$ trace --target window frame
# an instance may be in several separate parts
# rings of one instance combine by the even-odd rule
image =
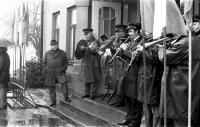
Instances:
[[[58,19],[57,21],[58,16],[60,16],[60,11],[53,13],[52,16],[52,21],[53,19],[52,24],[52,40],[56,40],[58,43],[59,45],[60,35],[60,27],[61,26],[57,27],[57,23]],[[60,21],[60,18],[59,19]]]
[[[114,8],[110,7],[107,7],[105,6],[99,9],[99,35],[106,33],[108,36],[113,36],[114,34],[114,32],[116,20],[117,16],[116,18],[116,12]],[[109,16],[108,18],[104,17],[104,13],[105,9],[106,8],[110,9],[108,10]],[[108,22],[108,26],[110,27],[107,27],[106,28],[108,28],[108,30],[105,30],[105,23],[106,22]],[[114,19],[114,24],[112,27],[112,22]],[[112,16],[112,15],[112,10],[114,14],[114,16]],[[107,34],[106,32],[107,31]]]
[[[69,45],[69,53],[68,57],[69,55],[69,60],[72,61],[76,60],[75,59],[75,54],[74,56],[75,48],[75,43],[76,45],[75,41],[76,33],[76,28],[77,20],[75,21],[76,23],[74,24],[72,24],[72,18],[73,10],[76,10],[76,15],[74,16],[77,16],[77,8],[76,6],[72,6],[72,7],[67,8],[67,35],[68,39],[67,37],[67,42],[69,42],[68,47]],[[73,39],[71,38],[72,36],[72,30],[73,32]],[[71,42],[72,41],[74,42]]]

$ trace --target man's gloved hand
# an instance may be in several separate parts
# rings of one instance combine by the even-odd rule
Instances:
[[[80,46],[80,50],[85,50],[87,48],[84,46]]]
[[[143,46],[142,45],[138,45],[136,51],[138,52],[142,52],[143,50]]]
[[[128,44],[124,44],[124,43],[120,45],[120,47],[122,50],[126,50],[126,49],[128,46]]]

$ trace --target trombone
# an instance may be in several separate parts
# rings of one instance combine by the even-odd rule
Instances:
[[[122,49],[117,47],[120,47],[120,45],[128,43],[128,42],[130,38],[130,36],[128,36],[126,40],[121,44],[116,47],[117,49],[118,48],[115,54],[114,53],[113,57],[107,62],[112,63],[115,58],[119,53],[121,50]]]

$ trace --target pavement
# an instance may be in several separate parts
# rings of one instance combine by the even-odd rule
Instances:
[[[38,108],[24,109],[15,109],[13,110],[8,107],[7,109],[0,109],[0,127],[41,127],[45,126],[52,127],[74,127],[74,126],[62,119],[52,113],[46,108],[42,107]],[[50,104],[49,96],[48,91],[47,89],[29,89],[29,91],[34,99],[35,103],[42,105],[46,105]],[[58,99],[62,99],[64,98],[60,95],[57,95]]]

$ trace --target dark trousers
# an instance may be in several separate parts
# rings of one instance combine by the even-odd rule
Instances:
[[[7,105],[7,88],[5,84],[0,83],[0,108],[2,108]]]
[[[127,111],[126,120],[131,121],[131,124],[132,122],[134,126],[135,124],[135,127],[140,127],[141,122],[142,118],[143,110],[143,106],[141,102],[137,101],[137,100],[126,96],[125,98],[125,102],[127,107]]]
[[[51,103],[56,103],[56,87],[54,86],[50,86],[49,88],[50,100],[53,102]],[[68,97],[68,84],[66,81],[65,83],[61,84],[61,86],[64,98]]]
[[[188,127],[187,122],[188,121],[180,121],[172,119],[167,119],[167,127]],[[164,118],[161,118],[159,122],[159,125],[156,127],[164,127]],[[193,126],[192,125],[192,127],[193,127]]]
[[[88,95],[95,96],[97,91],[97,85],[94,83],[85,83],[85,95]]]
[[[147,120],[146,118],[147,122],[147,127],[157,127],[159,123],[160,114],[159,113],[159,106],[153,106],[149,104],[147,104],[147,110],[146,108],[147,116]]]
[[[116,100],[118,104],[122,104],[123,106],[125,103],[125,96],[117,95],[116,96]]]

